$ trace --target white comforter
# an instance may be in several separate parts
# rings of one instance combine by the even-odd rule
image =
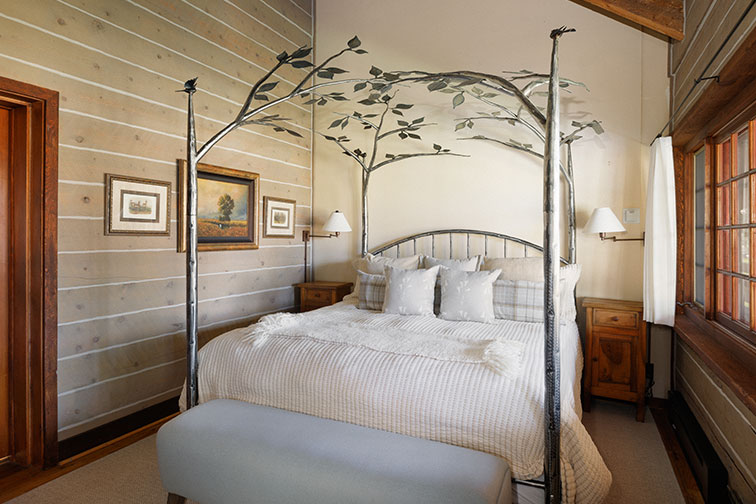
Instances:
[[[434,332],[463,335],[467,338],[522,342],[521,361],[513,378],[511,373],[498,374],[482,362],[469,362],[392,352],[375,345],[365,345],[363,341],[327,341],[319,337],[309,337],[301,331],[274,331],[261,338],[254,337],[255,325],[226,333],[207,344],[199,353],[199,401],[204,402],[220,398],[236,399],[448,443],[498,455],[508,462],[515,477],[526,479],[541,476],[543,467],[543,324],[500,320],[493,324],[446,321],[432,317],[409,317],[358,310],[353,302],[346,301],[310,314],[315,332],[318,321],[341,322],[358,330],[361,325],[367,332],[382,328],[426,334]],[[579,418],[577,403],[582,357],[576,323],[572,322],[560,326],[562,421],[561,431],[563,494],[565,502],[601,502],[608,492],[612,477]]]

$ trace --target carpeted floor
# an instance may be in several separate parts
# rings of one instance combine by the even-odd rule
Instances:
[[[613,483],[607,503],[617,504],[670,503],[685,503],[651,414],[647,413],[645,423],[635,422],[635,405],[594,399],[592,412],[584,414],[583,421],[598,447],[613,476]],[[11,501],[15,504],[56,504],[67,503],[100,504],[165,504],[167,495],[162,488],[158,472],[154,435],[37,488]]]

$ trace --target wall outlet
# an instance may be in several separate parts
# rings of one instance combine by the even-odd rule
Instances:
[[[623,224],[640,224],[640,208],[623,208]]]

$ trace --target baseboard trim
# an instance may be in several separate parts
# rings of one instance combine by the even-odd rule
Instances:
[[[142,426],[131,432],[127,433],[61,461],[57,465],[47,469],[32,468],[21,470],[0,480],[0,502],[5,502],[57,478],[84,466],[156,433],[162,425],[180,413],[176,412],[165,417]]]
[[[91,449],[105,444],[112,440],[137,430],[156,421],[167,417],[179,411],[178,402],[179,397],[176,396],[126,416],[59,442],[58,447],[59,460],[69,459],[80,453],[83,453]]]

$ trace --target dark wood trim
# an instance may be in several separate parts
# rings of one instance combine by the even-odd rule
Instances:
[[[756,414],[756,349],[736,335],[721,325],[704,317],[698,310],[685,307],[684,314],[676,316],[674,330],[675,334],[695,352],[712,372],[730,388],[737,398],[743,402],[750,411]]]
[[[108,455],[156,433],[160,427],[179,414],[177,413],[161,419],[92,449],[62,461],[54,467],[43,469],[35,467],[20,471],[0,480],[0,502],[4,502],[23,494],[35,488]]]
[[[651,412],[670,461],[678,483],[686,504],[704,504],[704,500],[696,481],[673,429],[669,421],[666,401],[658,398],[653,398],[648,405]]]
[[[145,426],[179,412],[178,402],[180,398],[177,396],[103,425],[78,435],[59,442],[59,454],[61,459],[67,459],[98,446],[105,444],[130,432],[134,432]]]
[[[24,172],[26,173],[24,201],[28,202],[22,224],[29,232],[24,238],[28,247],[24,263],[14,265],[25,274],[26,286],[23,295],[26,300],[24,327],[31,338],[25,349],[29,372],[26,379],[26,389],[18,398],[28,402],[30,414],[25,423],[28,429],[24,442],[27,449],[24,462],[37,466],[51,466],[57,462],[57,244],[58,152],[58,92],[9,79],[0,76],[0,100],[15,103],[20,110],[25,109],[25,120],[29,121],[28,145],[23,145],[29,154]],[[14,191],[22,185],[14,183]]]
[[[642,1],[634,0],[573,0],[580,4],[594,6],[601,12],[615,15],[630,22],[635,23],[678,41],[682,40],[684,36],[684,15],[683,0],[646,0]]]
[[[675,123],[672,133],[673,145],[684,148],[684,152],[689,152],[696,144],[700,144],[707,136],[714,136],[732,129],[756,115],[756,29],[754,29],[730,58],[719,73],[719,82],[709,81],[706,88],[686,114]]]
[[[673,154],[675,185],[677,213],[676,217],[677,243],[677,253],[676,298],[678,305],[677,314],[683,313],[680,305],[684,300],[686,273],[686,267],[693,266],[686,264],[685,260],[686,256],[686,249],[691,247],[692,244],[685,239],[687,222],[686,223],[687,207],[689,206],[691,195],[686,196],[687,180],[689,176],[685,171],[684,154],[680,148],[674,147]]]

